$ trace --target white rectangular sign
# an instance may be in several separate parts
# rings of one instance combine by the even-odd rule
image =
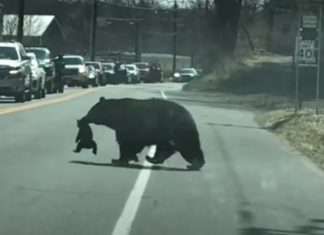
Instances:
[[[317,25],[318,21],[317,16],[313,15],[304,15],[302,18],[302,27],[305,28],[317,28]]]
[[[313,65],[317,64],[316,56],[316,52],[315,41],[313,40],[300,40],[299,42],[299,46],[297,55],[299,64],[313,64]]]

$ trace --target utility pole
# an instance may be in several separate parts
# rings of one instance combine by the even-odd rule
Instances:
[[[98,2],[97,0],[94,0],[93,6],[92,17],[91,35],[90,42],[90,50],[89,48],[90,54],[90,60],[93,61],[95,60],[96,48],[96,38],[97,20]]]
[[[23,35],[24,31],[23,33],[24,29],[23,31],[24,23],[24,16],[25,4],[25,0],[19,0],[18,18],[18,23],[17,36],[16,40],[19,42],[22,42],[23,38]]]
[[[134,46],[135,60],[136,62],[140,62],[141,60],[141,22],[139,21],[135,21],[134,26],[135,31]],[[139,18],[139,14],[135,9],[135,12],[133,12],[133,18]],[[137,3],[136,4],[136,0],[133,0],[133,6],[135,7]],[[140,5],[142,5],[142,2],[140,2]]]
[[[191,67],[195,67],[195,60],[196,52],[197,46],[196,48],[197,38],[197,18],[197,10],[195,9],[193,9],[193,21],[192,25],[191,40]]]
[[[140,62],[141,60],[141,51],[140,47],[141,41],[141,26],[139,21],[138,20],[135,24],[135,46],[134,44],[135,48],[134,47],[135,54],[135,58],[136,62]]]
[[[205,15],[207,16],[209,12],[209,0],[205,0]]]
[[[177,4],[177,0],[174,0],[174,7],[173,24],[173,75],[176,71],[177,63],[176,64],[177,56],[177,17],[178,19],[177,10],[178,6]]]
[[[1,3],[0,5],[0,42],[3,41],[3,7],[4,7]]]

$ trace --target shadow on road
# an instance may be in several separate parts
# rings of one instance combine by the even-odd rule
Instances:
[[[84,165],[94,166],[107,167],[121,168],[138,169],[136,170],[146,169],[160,171],[174,171],[183,172],[194,171],[183,168],[170,167],[160,166],[146,166],[139,164],[120,165],[118,165],[110,163],[100,163],[85,161],[70,161],[70,163]]]
[[[324,235],[324,219],[310,219],[307,225],[300,226],[295,229],[291,230],[273,229],[264,228],[256,227],[251,227],[244,229],[240,230],[240,234],[243,235],[316,235]]]

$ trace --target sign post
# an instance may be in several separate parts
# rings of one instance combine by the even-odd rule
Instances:
[[[312,4],[308,3],[304,5],[301,5],[299,17],[299,27],[298,34],[296,40],[296,56],[295,54],[296,62],[296,73],[295,96],[295,112],[296,114],[299,107],[299,93],[300,69],[303,67],[312,67],[317,69],[316,88],[316,114],[318,114],[319,105],[320,89],[320,59],[321,37],[321,28],[322,12],[322,8],[320,4]]]

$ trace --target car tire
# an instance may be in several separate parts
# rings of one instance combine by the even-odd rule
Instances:
[[[98,80],[94,80],[93,84],[91,85],[94,87],[98,87],[98,82],[99,84]]]
[[[27,101],[31,101],[32,99],[32,93],[30,90],[29,92],[25,94],[25,100]]]
[[[62,94],[64,93],[64,83],[61,82],[59,85],[58,90],[59,93]]]
[[[15,102],[20,103],[24,103],[26,101],[26,97],[24,92],[21,93],[15,96]]]
[[[87,84],[83,84],[81,87],[84,89],[88,88],[90,86]]]
[[[52,79],[51,81],[47,82],[46,85],[47,94],[53,94],[54,92],[54,87]]]
[[[45,98],[46,96],[46,91],[47,90],[43,89],[41,91],[41,98]]]
[[[35,99],[40,99],[41,97],[41,91],[42,93],[41,89],[38,89],[34,94]]]

